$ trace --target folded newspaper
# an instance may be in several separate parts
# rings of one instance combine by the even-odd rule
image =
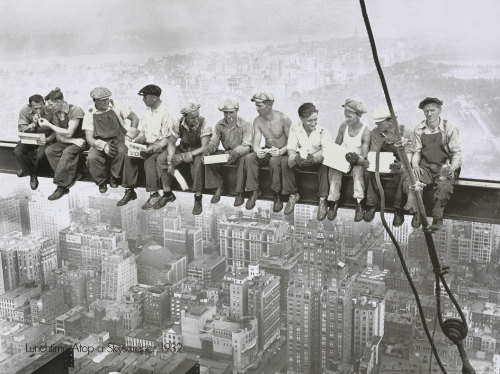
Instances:
[[[347,152],[346,148],[333,142],[329,142],[323,146],[323,158],[324,156],[323,164],[327,166],[345,173],[349,172],[351,166],[349,162],[346,160],[345,156]]]
[[[45,144],[46,143],[46,139],[45,134],[41,133],[23,133],[21,132],[17,134],[22,144],[41,145]]]
[[[390,164],[392,164],[395,160],[394,156],[392,152],[380,152],[379,163],[379,172],[382,173],[391,173],[390,168]],[[368,160],[370,164],[367,170],[371,172],[375,172],[376,164],[376,152],[369,152],[368,155]]]
[[[126,145],[128,149],[128,155],[129,157],[142,158],[140,154],[141,151],[145,151],[148,147],[147,145],[136,143],[125,141]]]

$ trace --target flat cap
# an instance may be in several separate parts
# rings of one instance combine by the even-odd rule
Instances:
[[[381,122],[385,120],[385,119],[392,118],[389,108],[386,106],[382,106],[378,108],[372,113],[372,118],[374,122]],[[398,111],[397,110],[393,108],[394,112],[396,116],[398,115]]]
[[[360,115],[365,113],[367,112],[362,102],[354,99],[348,98],[342,106],[343,107],[347,110],[354,112]]]
[[[162,92],[161,88],[155,85],[151,84],[142,88],[138,93],[138,95],[144,96],[148,95],[157,96],[159,97],[160,96]]]
[[[112,94],[110,90],[108,88],[102,87],[95,87],[90,93],[91,98],[97,100],[101,100],[109,98]]]
[[[435,103],[439,105],[440,107],[443,103],[444,102],[440,99],[435,97],[426,97],[426,98],[422,100],[419,104],[418,108],[422,110],[424,106],[430,103]]]
[[[181,114],[185,115],[191,112],[199,110],[201,106],[200,104],[192,102],[186,102],[182,108],[180,109]]]
[[[239,109],[239,103],[236,101],[231,99],[227,99],[225,100],[219,104],[218,109],[220,111],[234,111]]]
[[[274,97],[271,93],[265,92],[259,92],[254,94],[251,100],[253,102],[262,102],[267,101],[274,102]]]

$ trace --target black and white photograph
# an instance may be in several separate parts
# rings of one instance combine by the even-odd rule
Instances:
[[[3,0],[0,5],[0,181],[0,374],[386,374],[500,374],[500,2],[493,0],[253,0],[74,0]]]

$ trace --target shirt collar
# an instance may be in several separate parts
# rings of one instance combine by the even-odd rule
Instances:
[[[418,129],[424,130],[429,128],[427,125],[426,120],[424,120],[418,125]],[[443,132],[445,131],[444,127],[443,120],[444,119],[440,118],[439,123],[437,127],[437,129]]]
[[[241,127],[242,125],[242,118],[238,116],[237,119],[236,124],[234,124],[238,127]],[[226,127],[229,128],[233,128],[228,126],[230,125],[227,123],[225,118],[221,120],[221,124]]]
[[[111,100],[110,99],[107,109],[103,111],[96,108],[95,103],[92,107],[93,110],[98,113],[104,113],[110,110],[114,110],[115,109],[114,102]]]
[[[297,122],[297,125],[303,133],[307,136],[307,132],[304,127],[302,120],[299,120],[298,124]],[[309,137],[315,133],[315,132],[319,132],[323,129],[322,128],[320,125],[316,125],[315,129],[308,135]]]
[[[192,128],[192,129],[188,126],[185,120],[185,117],[182,117],[181,120],[182,123],[181,124],[184,128],[190,132],[192,132],[196,130],[201,126],[204,121],[204,118],[200,116],[199,119],[198,125],[197,126]]]
[[[164,105],[164,104],[162,101],[161,104],[158,106],[159,107],[153,110],[152,108],[148,107],[146,107],[146,111],[148,111],[152,113],[158,112],[159,111],[163,109]]]

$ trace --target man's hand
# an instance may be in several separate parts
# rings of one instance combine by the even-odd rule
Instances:
[[[167,172],[173,176],[175,172],[176,169],[175,168],[173,164],[170,164],[167,169]]]
[[[303,162],[303,167],[309,167],[313,166],[314,162],[314,156],[311,154],[309,154],[305,160]]]
[[[276,147],[273,147],[269,150],[269,154],[272,156],[279,156],[280,154],[280,149]]]
[[[39,126],[43,126],[50,127],[50,122],[48,121],[44,118],[39,118],[38,122]]]
[[[76,138],[72,140],[72,144],[77,145],[79,147],[84,147],[86,145],[86,141],[84,139],[78,138]]]
[[[440,179],[450,179],[454,178],[454,174],[455,170],[452,166],[451,164],[446,164],[442,166],[440,172]]]
[[[40,119],[41,119],[41,115],[39,114],[35,114],[33,117],[33,123],[36,124],[37,124]]]
[[[348,152],[350,153],[346,153],[345,157],[346,159],[351,165],[355,165],[357,163],[358,159],[358,154],[354,152]]]
[[[288,158],[288,165],[291,169],[297,166],[296,158],[300,156],[296,155],[290,155]]]
[[[295,162],[298,168],[302,168],[304,165],[305,160],[298,154],[297,155],[295,158]]]
[[[229,164],[233,164],[237,161],[240,156],[238,152],[234,149],[225,153],[229,154],[229,155],[227,163]]]
[[[108,142],[104,147],[104,151],[109,157],[114,158],[117,154],[117,149],[114,143]]]
[[[174,167],[174,168],[178,166],[181,163],[188,163],[193,161],[193,158],[191,153],[189,152],[185,152],[183,153],[177,154],[173,156],[172,160],[172,164]]]
[[[413,166],[413,171],[416,178],[420,178],[421,177],[423,173],[423,169],[419,166]]]
[[[216,151],[215,147],[216,146],[211,143],[207,144],[203,152],[203,156],[208,156],[215,152]]]
[[[143,158],[147,158],[148,157],[152,154],[154,153],[154,147],[153,145],[149,145],[145,150],[141,150],[140,152],[140,156]]]
[[[396,162],[390,164],[389,167],[390,170],[392,174],[399,174],[403,173],[404,170],[403,165],[399,160],[394,161]]]
[[[258,158],[264,158],[267,153],[267,151],[263,149],[259,148],[261,149],[257,149],[256,152]]]
[[[368,168],[370,164],[368,160],[363,157],[364,156],[359,155],[356,164],[360,166],[361,166],[366,169]]]

